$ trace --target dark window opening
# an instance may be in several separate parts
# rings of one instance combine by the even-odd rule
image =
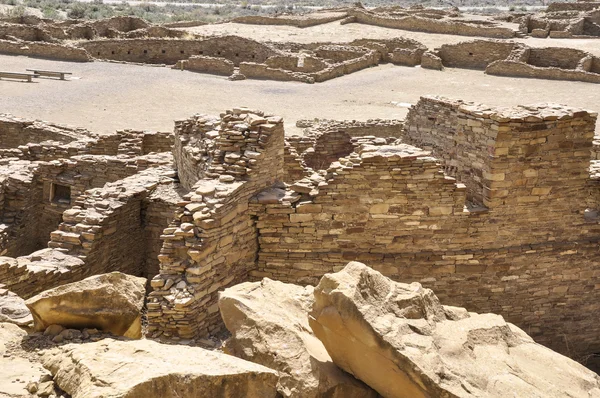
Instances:
[[[180,53],[183,54],[184,54],[184,50],[181,50]]]
[[[127,54],[131,54],[131,50],[128,50]]]
[[[100,52],[97,52],[97,55],[100,56]]]
[[[116,51],[111,51],[111,55],[112,53],[114,56],[115,52]]]
[[[147,50],[142,51],[145,53],[143,54],[147,54]]]
[[[71,202],[71,187],[57,184],[52,184],[51,187],[50,198],[50,202],[58,204],[69,205]]]
[[[239,53],[236,53],[235,56],[238,57],[239,57]]]
[[[166,52],[166,50],[163,49],[162,52],[164,55]]]
[[[255,57],[255,55],[252,55],[252,59],[256,58]]]
[[[217,54],[220,55],[221,55],[221,52],[219,50]]]
[[[204,51],[199,51],[199,55],[200,53],[202,56],[203,52]]]
[[[473,53],[469,52],[469,56],[473,56]]]

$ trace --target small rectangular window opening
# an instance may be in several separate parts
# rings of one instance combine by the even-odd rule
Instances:
[[[50,202],[58,204],[69,205],[71,202],[71,187],[53,183],[51,186],[50,195]]]

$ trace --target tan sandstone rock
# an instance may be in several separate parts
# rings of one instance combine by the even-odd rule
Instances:
[[[0,322],[5,322],[12,323],[19,326],[26,326],[34,322],[30,311],[27,307],[24,300],[16,294],[5,289],[0,289]]]
[[[219,307],[226,326],[233,335],[225,342],[225,352],[268,367],[277,370],[279,374],[278,390],[285,397],[309,398],[324,397],[332,398],[373,397],[377,395],[374,391],[343,371],[333,364],[324,346],[313,334],[308,323],[308,316],[313,304],[313,287],[304,287],[275,281],[265,278],[261,282],[240,284],[227,289],[219,294]]]
[[[325,275],[315,289],[315,302],[310,317],[310,324],[318,338],[322,341],[336,364],[365,382],[385,397],[547,397],[600,397],[600,377],[574,361],[536,343],[524,332],[497,315],[468,313],[465,309],[442,306],[433,292],[417,283],[407,284],[394,282],[361,263],[351,262],[341,272]]]
[[[117,272],[106,274],[96,275],[77,282],[67,284],[45,291],[26,301],[34,319],[34,328],[38,331],[43,331],[49,326],[54,324],[76,329],[95,328],[118,335],[134,338],[141,337],[141,311],[144,299],[146,279]]]
[[[194,398],[198,397],[233,398],[243,397],[254,398],[276,398],[277,373],[271,369],[227,355],[199,348],[179,345],[168,345],[146,340],[121,341],[112,339],[105,339],[94,343],[84,344],[70,344],[46,352],[41,359],[45,367],[51,371],[58,386],[74,398],[148,398],[152,397],[169,398]]]

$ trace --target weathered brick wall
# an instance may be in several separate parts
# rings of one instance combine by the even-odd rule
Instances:
[[[280,117],[270,117],[243,109],[237,109],[223,114],[211,155],[211,162],[203,178],[196,183],[184,202],[180,202],[174,219],[163,235],[164,243],[159,256],[160,274],[152,280],[153,291],[148,297],[148,331],[151,337],[182,338],[202,337],[221,328],[217,304],[217,292],[226,287],[247,280],[247,274],[255,265],[255,258],[258,251],[256,226],[247,210],[249,198],[283,177],[283,144],[284,138],[283,123]]]

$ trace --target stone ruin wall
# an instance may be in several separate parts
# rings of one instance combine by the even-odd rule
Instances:
[[[217,304],[217,290],[248,280],[248,271],[254,268],[258,247],[256,226],[247,210],[250,197],[283,178],[284,139],[282,118],[265,116],[262,112],[236,109],[222,115],[219,125],[214,127],[217,135],[210,135],[215,144],[205,146],[210,150],[209,161],[202,163],[205,170],[202,178],[193,186],[191,191],[179,205],[175,218],[163,234],[164,243],[159,256],[160,272],[151,282],[153,290],[148,299],[148,331],[150,336],[174,339],[186,339],[205,336],[221,328]],[[182,126],[199,123],[198,134],[205,137],[204,130],[205,119],[193,118],[178,125],[189,131],[194,128]]]
[[[548,12],[571,11],[575,10],[576,11],[590,11],[595,9],[600,8],[600,2],[555,2],[548,4],[546,11]]]
[[[259,25],[287,25],[302,28],[309,27],[332,22],[343,19],[348,15],[344,12],[332,12],[330,13],[324,13],[323,15],[319,15],[319,13],[312,13],[304,15],[286,15],[274,17],[257,15],[255,16],[245,16],[234,18],[229,22],[236,23]]]
[[[381,151],[369,148],[333,164],[328,173],[325,184],[318,184],[318,194],[311,196],[281,189],[259,195],[250,205],[250,210],[256,214],[260,248],[257,269],[249,274],[255,279],[268,277],[289,282],[315,283],[322,274],[334,271],[350,260],[369,262],[376,269],[397,280],[418,281],[437,291],[447,302],[481,312],[497,312],[524,328],[538,340],[554,349],[587,352],[597,350],[597,329],[588,316],[599,308],[593,278],[600,270],[594,259],[598,251],[597,222],[584,219],[584,212],[590,201],[589,172],[590,151],[596,115],[582,111],[557,108],[516,108],[505,113],[445,100],[426,99],[410,112],[405,140],[410,141],[410,128],[422,140],[440,141],[434,152],[450,151],[450,158],[440,161],[415,148],[382,147]],[[478,193],[442,173],[445,163],[469,157],[451,152],[469,141],[487,143],[482,157],[489,172],[481,176],[485,208],[470,208],[467,199]],[[458,130],[435,129],[439,120],[429,116],[452,114]],[[480,145],[473,145],[472,150],[480,150]]]
[[[234,63],[228,59],[213,57],[199,55],[195,55],[185,60],[181,60],[176,64],[175,69],[183,69],[197,72],[221,75],[229,76],[233,74],[235,69]]]
[[[396,17],[383,13],[377,13],[360,9],[353,9],[348,12],[349,17],[346,22],[354,22],[378,26],[387,28],[443,34],[490,37],[501,38],[511,38],[515,36],[515,32],[511,29],[497,26],[485,26],[481,24],[463,22],[451,20],[442,20],[422,17],[412,15],[408,16]]]
[[[279,54],[278,52],[267,46],[251,40],[235,36],[225,36],[199,40],[167,39],[122,39],[86,41],[78,44],[83,48],[94,58],[129,62],[159,64],[174,64],[183,59],[187,59],[194,55],[200,55],[224,58],[233,62],[236,66],[243,62],[256,62],[263,63],[270,56]]]
[[[21,296],[28,297],[49,288],[81,279],[86,276],[116,270],[136,274],[157,272],[157,260],[143,259],[144,253],[158,252],[162,242],[158,238],[168,223],[175,207],[173,199],[163,194],[156,194],[156,185],[173,183],[172,154],[173,137],[172,133],[120,131],[111,135],[97,135],[84,130],[2,116],[0,120],[0,148],[4,148],[0,162],[3,177],[0,183],[2,218],[2,229],[0,233],[0,255],[12,257],[2,257],[0,263],[2,283]],[[52,184],[68,187],[70,198],[64,202],[51,200]]]
[[[0,274],[10,289],[26,297],[48,288],[114,269],[154,278],[148,304],[149,337],[180,339],[202,338],[222,328],[216,305],[218,290],[233,284],[266,276],[287,282],[314,284],[322,274],[336,270],[351,260],[364,261],[397,281],[418,281],[437,291],[444,301],[476,311],[500,313],[550,347],[573,355],[598,351],[597,327],[588,315],[599,309],[594,279],[597,275],[598,227],[597,215],[600,178],[589,178],[590,155],[597,114],[553,105],[499,109],[438,98],[425,98],[411,109],[405,124],[395,121],[300,121],[310,131],[305,137],[284,137],[282,119],[246,109],[230,110],[217,119],[200,115],[176,123],[175,134],[123,131],[100,140],[91,133],[33,123],[3,121],[2,140],[16,140],[5,130],[26,131],[31,147],[20,144],[21,159],[3,157],[0,164],[4,169],[0,195],[4,217],[27,208],[22,199],[47,196],[47,183],[62,183],[71,187],[72,203],[50,235],[49,247],[24,256],[0,257]],[[45,161],[24,160],[25,154],[47,139],[62,140],[81,154]],[[173,152],[181,186],[177,184],[171,158],[163,153],[173,145]],[[308,163],[316,153],[324,159],[311,170]],[[5,182],[21,176],[22,182]],[[283,163],[293,159],[293,167]]]
[[[600,58],[581,50],[559,47],[533,48],[520,43],[482,40],[473,41],[454,44],[444,44],[435,52],[440,58],[444,66],[477,69],[484,69],[486,74],[504,76],[580,81],[594,83],[600,83]]]

